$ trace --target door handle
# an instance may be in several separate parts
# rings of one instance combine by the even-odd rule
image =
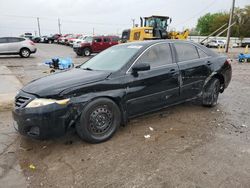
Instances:
[[[172,74],[173,74],[177,71],[175,69],[171,69],[170,72]]]
[[[207,65],[209,66],[213,64],[209,61],[207,61]]]

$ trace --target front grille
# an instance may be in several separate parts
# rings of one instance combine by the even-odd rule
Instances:
[[[15,107],[17,108],[21,108],[25,106],[26,104],[27,106],[27,104],[30,100],[32,98],[21,96],[17,96],[19,97],[15,98]]]

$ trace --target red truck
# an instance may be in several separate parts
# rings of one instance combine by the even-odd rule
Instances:
[[[76,53],[77,55],[82,56],[90,56],[92,52],[93,53],[97,53],[102,51],[114,45],[118,44],[119,38],[118,36],[95,36],[93,37],[86,37],[83,42],[79,44],[75,44],[73,47],[73,49]]]

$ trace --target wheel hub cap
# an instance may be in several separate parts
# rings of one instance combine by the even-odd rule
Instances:
[[[91,131],[95,134],[102,134],[107,132],[111,126],[112,125],[113,117],[112,112],[108,109],[104,107],[97,107],[90,115],[90,121],[89,119],[90,127]]]

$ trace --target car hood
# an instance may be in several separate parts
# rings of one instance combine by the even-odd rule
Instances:
[[[55,73],[45,77],[37,79],[29,83],[21,89],[25,92],[36,95],[40,97],[44,97],[55,96],[59,94],[66,89],[72,88],[73,87],[87,84],[103,80],[109,76],[111,72],[95,71],[91,71],[85,70],[78,68],[77,70],[76,68],[65,72]]]

